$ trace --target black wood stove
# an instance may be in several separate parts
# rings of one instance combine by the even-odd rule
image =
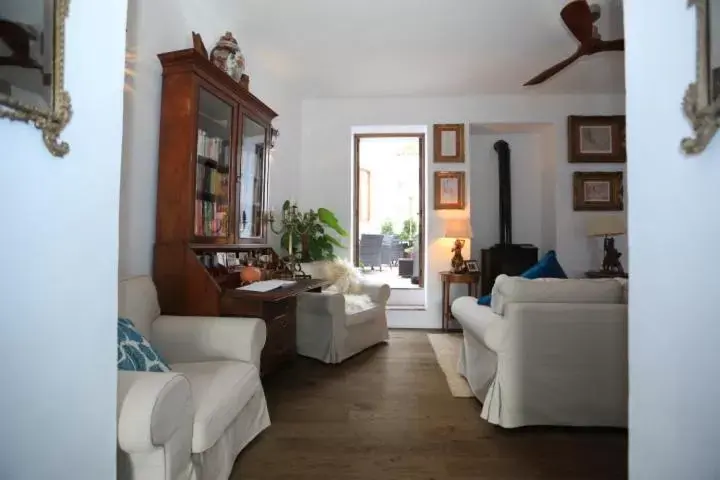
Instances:
[[[512,244],[512,237],[511,174],[510,169],[510,146],[505,140],[498,140],[493,147],[498,154],[499,176],[499,218],[500,236],[499,243],[481,251],[481,295],[489,294],[496,278],[499,274],[519,275],[532,266],[538,261],[538,247],[528,244]]]

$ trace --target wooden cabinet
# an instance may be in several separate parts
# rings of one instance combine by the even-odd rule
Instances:
[[[246,245],[267,243],[267,226],[261,221],[267,207],[268,163],[272,120],[277,116],[275,112],[195,50],[189,49],[159,55],[163,68],[163,86],[161,114],[157,205],[156,244],[170,243]]]
[[[268,201],[268,162],[273,120],[276,113],[197,51],[190,49],[159,54],[163,69],[156,226],[153,273],[162,312],[171,315],[249,316],[265,319],[268,335],[262,358],[262,369],[265,374],[295,356],[295,296],[301,292],[319,288],[321,282],[304,280],[281,292],[253,294],[235,289],[241,284],[240,274],[211,260],[228,252],[243,252],[255,258],[266,256],[280,266],[277,255],[267,244],[267,226],[263,220]]]

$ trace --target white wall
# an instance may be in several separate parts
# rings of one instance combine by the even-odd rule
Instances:
[[[71,153],[61,160],[49,155],[38,130],[25,124],[0,121],[0,143],[3,147],[0,176],[0,223],[4,226],[0,246],[5,255],[0,273],[0,336],[3,346],[0,350],[2,389],[0,396],[0,479],[29,480],[68,477],[84,480],[115,479],[116,425],[116,342],[118,251],[118,221],[122,123],[122,73],[124,64],[126,0],[107,0],[100,10],[94,0],[73,0],[67,25],[66,62],[66,84],[72,98],[74,117],[62,137],[71,144]],[[97,40],[102,38],[102,55],[89,54]]]
[[[302,165],[299,201],[308,209],[322,204],[334,210],[343,224],[350,225],[352,216],[351,175],[351,130],[356,126],[379,125],[425,125],[431,133],[433,123],[466,123],[466,133],[470,123],[532,123],[547,124],[551,132],[538,146],[553,156],[557,168],[543,184],[554,185],[556,249],[563,265],[570,275],[577,275],[594,266],[590,257],[598,246],[585,237],[585,214],[572,210],[572,172],[576,170],[623,170],[625,165],[584,165],[567,163],[567,116],[571,114],[582,115],[599,115],[620,114],[624,113],[624,95],[523,95],[432,98],[388,98],[304,100],[302,112]],[[436,212],[430,207],[427,211],[428,259],[427,270],[428,312],[392,312],[393,325],[432,328],[440,326],[441,292],[437,273],[448,268],[451,243],[442,237],[444,218],[463,212]],[[470,171],[470,162],[456,165],[431,163],[427,172],[431,179],[432,172],[446,169]],[[427,150],[433,152],[432,135],[428,135]],[[468,156],[473,154],[468,135],[466,139]],[[468,244],[466,250],[476,251],[476,247]],[[553,237],[547,234],[545,244]],[[427,188],[429,198],[433,190]]]
[[[629,451],[630,478],[634,480],[717,479],[720,474],[720,331],[720,307],[718,303],[718,268],[720,257],[717,240],[720,236],[720,202],[717,197],[720,180],[720,137],[716,137],[704,154],[691,157],[684,156],[678,148],[681,138],[690,134],[689,124],[682,115],[681,102],[687,85],[695,78],[695,13],[682,2],[659,0],[654,2],[652,21],[648,21],[646,2],[625,2],[628,143],[629,155],[629,223],[631,258],[629,350],[630,354],[630,438]]]
[[[290,85],[281,81],[274,68],[272,54],[243,36],[244,24],[258,19],[247,19],[243,12],[243,1],[215,0],[212,8],[194,0],[154,0],[150,1],[130,0],[128,23],[128,50],[137,57],[129,66],[134,72],[131,91],[126,94],[125,109],[121,205],[120,276],[125,276],[151,273],[155,232],[157,172],[162,70],[157,54],[192,47],[191,31],[197,31],[202,37],[207,49],[211,51],[220,36],[229,30],[235,35],[245,56],[250,82],[250,90],[279,114],[273,125],[280,130],[280,137],[272,154],[270,173],[270,202],[278,210],[285,199],[296,196],[299,167],[301,104]]]

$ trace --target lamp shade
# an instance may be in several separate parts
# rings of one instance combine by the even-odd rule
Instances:
[[[465,218],[466,219],[451,219],[446,221],[445,226],[445,238],[472,238],[472,230],[469,219]]]
[[[611,236],[622,235],[626,233],[626,224],[624,216],[618,215],[598,215],[590,218],[587,223],[587,236]]]

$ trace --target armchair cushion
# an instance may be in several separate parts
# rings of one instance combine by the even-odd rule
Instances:
[[[171,371],[169,367],[160,355],[142,334],[137,330],[132,321],[119,317],[117,327],[118,331],[117,350],[117,364],[119,370],[134,371],[159,372],[166,372]]]
[[[230,317],[201,317],[161,315],[152,325],[152,334],[153,342],[161,353],[172,363],[185,362],[198,362],[222,360],[234,360],[252,363],[259,369],[261,352],[266,341],[266,325],[262,320],[254,318]]]
[[[192,453],[201,453],[213,446],[226,430],[257,391],[262,389],[258,371],[253,364],[233,361],[219,362],[178,363],[172,364],[173,370],[184,374],[190,383],[193,394],[192,396],[195,412],[193,427]]]
[[[185,428],[190,432],[193,414],[190,384],[186,378],[176,373],[132,372],[118,371],[117,405],[118,425],[118,443],[120,448],[127,453],[149,453],[157,446],[164,445],[177,430]]]

